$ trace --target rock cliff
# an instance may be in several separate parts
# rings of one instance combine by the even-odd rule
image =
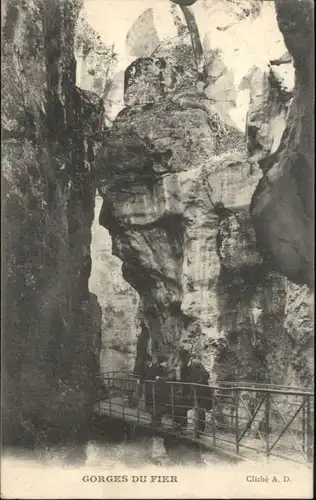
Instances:
[[[183,343],[204,360],[213,377],[227,380],[239,378],[276,383],[310,383],[312,379],[311,337],[312,333],[311,296],[308,290],[295,288],[264,259],[260,252],[249,212],[252,195],[262,176],[262,158],[279,147],[292,95],[291,64],[287,68],[288,78],[278,70],[277,60],[286,52],[283,46],[268,68],[268,60],[259,68],[250,61],[249,67],[232,75],[224,52],[219,51],[214,43],[208,50],[208,81],[204,93],[196,86],[197,73],[190,41],[184,31],[183,36],[161,42],[154,55],[138,58],[125,71],[125,107],[118,115],[110,131],[106,133],[98,157],[99,173],[99,192],[104,199],[99,222],[109,230],[113,243],[113,253],[123,261],[123,276],[139,293],[142,318],[142,332],[138,340],[136,365],[141,364],[147,349],[168,355],[170,364],[176,363],[178,346]],[[232,78],[236,82],[237,73],[239,80],[251,95],[249,112],[238,122],[247,124],[248,136],[241,132],[234,119],[233,107],[238,107],[238,95],[228,94],[220,100],[216,88],[222,77],[227,89]],[[248,15],[234,12],[236,24]],[[300,363],[304,365],[303,375]]]
[[[136,353],[136,344],[140,329],[140,321],[138,311],[139,298],[137,292],[124,280],[121,270],[122,264],[121,260],[112,255],[112,243],[111,238],[107,230],[99,225],[99,216],[102,204],[102,198],[96,197],[95,218],[92,227],[92,236],[91,251],[92,267],[89,282],[89,288],[98,298],[102,311],[100,372],[117,371],[133,371]]]
[[[314,4],[311,0],[303,1],[275,0],[277,20],[289,52],[293,58],[295,70],[295,90],[286,125],[279,147],[262,160],[262,167],[265,173],[254,194],[251,205],[252,216],[260,250],[264,258],[272,266],[297,284],[313,285],[313,266],[314,214],[313,205],[314,193],[313,146],[314,142],[313,109],[312,105],[314,94],[314,63],[313,52],[310,48],[313,44],[313,8]]]
[[[95,178],[94,153],[102,127],[103,104],[98,97],[75,86],[74,28],[80,5],[76,0],[25,1],[7,0],[3,6],[2,84],[3,88],[2,114],[3,258],[3,346],[5,354],[3,358],[3,436],[7,442],[21,445],[74,439],[84,442],[96,391],[96,375],[99,369],[99,360],[101,312],[95,295],[89,293],[88,283],[91,267],[90,247],[96,185]]]
[[[114,70],[117,63],[117,54],[115,53],[113,45],[108,45],[104,42],[99,33],[94,30],[87,21],[83,11],[81,11],[75,26],[75,45],[76,69],[76,81],[78,86],[82,89],[91,91],[100,97],[104,103],[105,111],[105,121],[108,126],[111,123],[108,117],[111,113],[113,105],[113,91],[115,86],[114,77]]]

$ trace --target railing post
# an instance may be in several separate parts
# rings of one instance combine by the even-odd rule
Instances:
[[[212,388],[212,427],[213,441],[213,445],[216,446],[216,429],[215,410],[215,390],[216,389]]]
[[[112,379],[108,378],[108,385],[109,401],[109,408],[110,416],[112,412],[111,401],[111,380]]]
[[[141,386],[140,381],[138,381],[136,382],[137,400],[137,421],[139,425],[140,417],[140,410],[141,396],[140,398],[141,390]]]
[[[125,404],[124,397],[124,388],[125,380],[121,380],[121,389],[122,405],[122,417],[124,420],[125,412],[125,406],[124,402]]]
[[[307,437],[307,459],[308,461],[312,461],[313,456],[312,445],[312,434],[311,413],[311,405],[310,396],[307,396],[307,413],[306,417]]]
[[[155,389],[155,381],[153,381],[152,384],[152,388],[153,406],[153,422],[152,422],[155,427],[156,425],[156,403],[155,396],[156,398]]]
[[[141,385],[141,391],[140,404],[140,408],[143,401],[145,404],[145,393],[146,389],[145,380]]]
[[[238,455],[239,453],[239,393],[238,388],[235,392],[235,398],[234,396],[235,404],[235,428],[236,446],[236,451]]]
[[[197,438],[198,436],[198,432],[199,422],[198,417],[200,416],[199,414],[198,407],[198,403],[196,391],[196,387],[193,385],[194,404],[194,437]]]
[[[302,408],[302,448],[304,454],[306,451],[306,403],[305,403]]]
[[[172,428],[173,430],[175,426],[174,417],[174,390],[173,383],[170,384],[171,403],[171,408],[172,424]]]
[[[270,394],[268,391],[266,394],[265,417],[266,435],[266,452],[268,459],[270,455],[270,445],[269,441],[270,435]]]

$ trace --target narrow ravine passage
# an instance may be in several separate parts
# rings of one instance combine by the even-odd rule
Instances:
[[[92,228],[91,254],[92,264],[89,282],[89,290],[96,295],[102,311],[100,366],[100,372],[113,371],[133,371],[136,357],[136,346],[137,338],[140,332],[139,308],[139,298],[137,293],[124,279],[122,275],[122,261],[116,257],[112,255],[112,241],[108,231],[99,224],[99,217],[103,199],[97,196],[95,204],[95,213]]]
[[[197,496],[196,487],[183,470],[193,466],[210,485],[206,495],[227,495],[215,479],[231,464],[218,455],[178,442],[149,437],[141,431],[127,432],[125,425],[96,415],[95,406],[110,393],[101,376],[105,372],[127,372],[141,378],[150,355],[162,359],[168,377],[183,378],[180,368],[188,368],[193,359],[210,375],[205,385],[232,381],[314,389],[313,242],[313,114],[313,2],[293,0],[115,0],[4,0],[2,20],[2,172],[2,332],[2,429],[6,488],[17,487],[9,498],[21,497],[21,488],[37,498],[43,497],[35,480],[41,466],[45,477],[45,496],[55,480],[56,492],[69,471],[68,491],[60,489],[56,496],[90,498],[92,482],[82,480],[82,476],[138,474],[148,465],[155,470],[177,468],[182,487],[174,493],[183,497],[184,488]],[[239,485],[248,484],[250,495],[255,491],[247,472],[239,468]],[[111,498],[107,482],[99,481],[96,497]],[[277,400],[285,419],[292,417],[287,398]],[[191,359],[186,366],[179,354],[185,348]],[[21,472],[23,462],[28,470],[26,479]],[[161,499],[169,496],[160,488]],[[138,486],[130,493],[137,497]]]

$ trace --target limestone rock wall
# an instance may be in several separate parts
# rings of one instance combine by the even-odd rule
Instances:
[[[112,240],[107,230],[99,224],[99,217],[103,199],[97,196],[95,210],[95,217],[92,227],[92,238],[91,249],[92,267],[89,282],[89,288],[97,297],[102,310],[100,365],[100,372],[117,371],[133,371],[135,362],[137,338],[140,332],[140,321],[138,309],[139,297],[135,289],[130,286],[124,279],[122,275],[122,261],[112,254]]]
[[[141,103],[134,71],[127,73],[132,75],[126,87],[136,89],[128,98],[131,105],[131,95],[136,97],[135,105],[122,111],[105,138],[105,145],[99,153],[100,171],[99,191],[104,199],[99,222],[109,229],[113,242],[113,253],[122,259],[124,276],[140,294],[143,313],[143,327],[142,336],[146,337],[143,350],[138,350],[138,355],[143,357],[150,337],[152,351],[170,355],[171,362],[175,357],[179,343],[189,343],[199,354],[203,353],[208,366],[212,361],[212,357],[204,348],[205,339],[212,340],[219,335],[217,321],[218,311],[215,285],[220,268],[216,242],[218,227],[217,205],[233,209],[244,206],[247,195],[249,200],[260,171],[247,163],[243,138],[238,132],[231,130],[230,140],[232,149],[239,148],[239,154],[227,153],[227,136],[223,137],[225,126],[215,111],[211,114],[201,101],[186,102],[181,103],[165,96],[167,92],[172,92],[177,79],[169,79],[169,88],[160,88],[160,78],[154,78],[157,66],[168,74],[168,63],[162,58],[138,62],[138,74],[149,72],[150,67],[154,67],[151,92],[143,94],[145,102]],[[251,179],[249,186],[242,186],[242,178],[249,175]],[[233,192],[232,183],[239,183],[240,189],[237,195]],[[181,77],[178,73],[178,82],[182,91]],[[143,75],[140,76],[139,89],[143,84]]]
[[[312,376],[310,349],[312,314],[303,290],[293,291],[290,283],[267,263],[258,249],[255,231],[248,212],[253,193],[262,176],[261,159],[279,146],[292,94],[291,62],[287,68],[288,79],[277,70],[275,62],[263,70],[255,65],[250,66],[250,80],[243,84],[251,96],[249,113],[243,117],[249,128],[255,122],[257,133],[254,141],[239,130],[231,112],[238,99],[230,93],[222,105],[219,99],[214,98],[217,83],[223,75],[229,83],[229,67],[224,64],[226,53],[210,49],[214,64],[209,67],[210,82],[203,95],[196,87],[196,72],[193,55],[184,33],[182,38],[169,40],[161,44],[153,56],[138,58],[125,71],[125,107],[118,115],[111,130],[106,133],[98,158],[100,175],[99,192],[104,199],[99,222],[109,230],[113,243],[113,253],[122,260],[124,278],[139,292],[142,315],[142,332],[138,340],[136,365],[141,364],[146,350],[167,354],[171,365],[177,362],[178,345],[186,345],[203,360],[214,378],[255,380],[276,383],[310,383]],[[302,320],[308,340],[302,347],[298,325]],[[293,318],[293,292],[296,298],[299,321]],[[307,370],[304,375],[297,360],[298,350]]]
[[[117,62],[117,55],[114,49],[114,45],[107,45],[104,41],[99,33],[91,27],[86,18],[84,10],[82,10],[77,20],[75,28],[75,46],[76,68],[76,81],[78,86],[85,90],[92,91],[102,99],[105,109],[105,123],[109,126],[111,122],[109,119],[113,103],[113,93],[115,86],[114,78],[115,76],[115,69]]]
[[[294,68],[290,57],[285,63],[275,64],[269,64],[265,70],[258,67],[254,67],[243,81],[245,88],[250,87],[250,100],[246,123],[246,129],[247,145],[249,156],[254,160],[258,161],[264,172],[269,168],[267,158],[278,150],[285,127],[290,105],[293,97],[294,77]]]
[[[76,0],[24,1],[7,0],[3,6],[2,84],[3,88],[2,114],[3,264],[3,350],[3,436],[8,443],[31,444],[69,439],[84,440],[96,392],[96,375],[99,369],[101,311],[95,295],[88,292],[88,283],[91,267],[90,246],[96,184],[94,156],[102,123],[103,105],[98,97],[75,86],[74,29],[80,5]]]
[[[314,4],[311,0],[303,1],[276,0],[276,7],[278,23],[288,49],[293,58],[295,70],[295,86],[294,95],[287,119],[286,126],[278,149],[266,158],[263,164],[265,174],[254,193],[251,205],[252,216],[261,253],[272,266],[297,284],[313,286],[313,251],[314,231],[313,188],[314,184],[313,149],[314,140],[313,109],[311,105],[314,95],[314,63],[313,52],[310,48],[313,43],[313,12]]]
[[[239,90],[240,82],[253,66],[257,66],[264,70],[270,59],[277,59],[283,55],[285,47],[282,35],[278,27],[275,14],[274,3],[257,0],[198,0],[185,6],[195,17],[209,78],[206,92],[209,98],[217,102],[218,111],[231,119],[241,131],[244,131],[249,101],[249,89]],[[108,96],[111,103],[111,120],[124,106],[124,70],[138,57],[149,57],[168,42],[175,43],[187,38],[191,42],[183,12],[177,3],[166,0],[145,0],[134,4],[133,8],[124,13],[124,19],[120,19],[116,7],[110,3],[107,7],[106,19],[96,15],[96,4],[101,11],[103,7],[102,0],[95,0],[94,4],[87,2],[85,6],[85,13],[88,21],[108,45],[115,43],[114,51],[118,54],[117,63],[114,69],[114,84]],[[107,29],[107,25],[114,26],[120,21],[120,30]],[[91,55],[91,59],[97,60],[98,56]]]

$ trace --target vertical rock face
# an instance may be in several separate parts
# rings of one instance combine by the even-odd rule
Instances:
[[[140,322],[138,316],[138,308],[139,298],[137,292],[123,278],[121,269],[122,265],[121,260],[112,255],[112,243],[109,232],[99,225],[99,216],[102,203],[102,198],[96,197],[95,218],[92,228],[92,241],[91,248],[92,268],[89,283],[89,290],[96,294],[102,310],[100,372],[113,371],[133,371],[135,360],[137,338],[140,332]]]
[[[254,67],[248,76],[244,78],[243,84],[250,89],[250,100],[249,109],[247,115],[246,128],[247,146],[250,157],[254,160],[258,161],[264,172],[268,167],[267,157],[276,152],[280,144],[281,138],[285,128],[288,111],[293,96],[294,76],[294,69],[290,58],[287,62],[278,64],[270,64],[270,68],[263,70],[258,67]]]
[[[101,312],[95,295],[89,293],[88,282],[91,267],[90,246],[94,208],[95,186],[94,152],[102,119],[103,107],[98,97],[75,87],[74,30],[79,4],[75,0],[25,1],[8,0],[5,4],[2,31],[3,38],[2,73],[3,97],[2,107],[3,155],[2,183],[3,187],[3,285],[5,292],[3,299],[3,337],[4,355],[3,385],[4,435],[8,442],[31,443],[44,440],[54,441],[66,438],[84,438],[95,395],[95,375],[98,370]]]
[[[312,106],[314,89],[314,61],[311,49],[313,45],[313,4],[311,0],[303,1],[277,0],[276,5],[278,23],[288,49],[293,58],[295,70],[295,88],[293,101],[288,115],[286,127],[280,145],[273,155],[266,157],[262,163],[265,173],[253,196],[251,208],[258,243],[265,260],[295,283],[313,285],[313,246],[314,234],[313,187],[314,183],[313,158],[314,131]]]
[[[112,100],[108,96],[113,94],[114,80],[114,71],[117,61],[116,53],[114,51],[114,47],[105,44],[100,35],[90,26],[85,17],[84,12],[81,12],[76,24],[75,31],[75,49],[76,63],[76,81],[80,88],[93,92],[103,100],[107,115],[111,115],[112,104]]]
[[[188,78],[190,63],[172,78],[167,78],[170,74],[168,67],[178,68],[157,54],[157,58],[138,60],[126,72],[126,88],[128,107],[121,112],[105,139],[106,145],[99,150],[100,176],[99,190],[104,199],[99,222],[109,229],[113,242],[113,253],[122,259],[124,276],[140,294],[143,313],[143,331],[139,339],[138,360],[146,351],[150,338],[152,350],[169,355],[172,363],[180,342],[189,345],[212,369],[216,347],[213,342],[221,335],[216,285],[221,269],[218,245],[225,254],[224,245],[218,243],[220,226],[225,220],[230,226],[230,218],[246,211],[254,187],[258,181],[260,170],[247,162],[245,142],[241,133],[225,124],[207,101],[187,93],[192,81]],[[251,241],[251,228],[247,227],[239,239],[239,259],[234,265],[238,268],[244,266],[251,269],[262,263]],[[141,93],[145,76],[150,72],[147,82],[150,91]]]
[[[310,348],[312,320],[309,291],[297,290],[280,274],[273,270],[258,251],[255,233],[249,213],[249,204],[262,173],[257,162],[279,146],[292,93],[291,80],[279,73],[275,63],[265,72],[255,67],[247,86],[253,95],[248,116],[248,128],[257,128],[254,140],[238,131],[230,117],[233,98],[231,92],[227,97],[226,108],[209,96],[214,95],[214,87],[224,74],[229,80],[227,70],[213,50],[215,64],[210,65],[211,82],[203,95],[195,90],[196,72],[193,55],[184,37],[179,44],[172,40],[161,44],[153,56],[140,58],[130,65],[125,72],[125,106],[106,135],[98,157],[100,173],[99,190],[104,200],[100,216],[100,224],[109,229],[113,242],[113,253],[122,260],[124,278],[139,292],[142,312],[142,332],[138,341],[136,366],[141,365],[146,349],[168,355],[171,364],[175,363],[179,345],[184,344],[201,357],[214,376],[223,379],[243,379],[281,383],[309,384],[313,380]]]

